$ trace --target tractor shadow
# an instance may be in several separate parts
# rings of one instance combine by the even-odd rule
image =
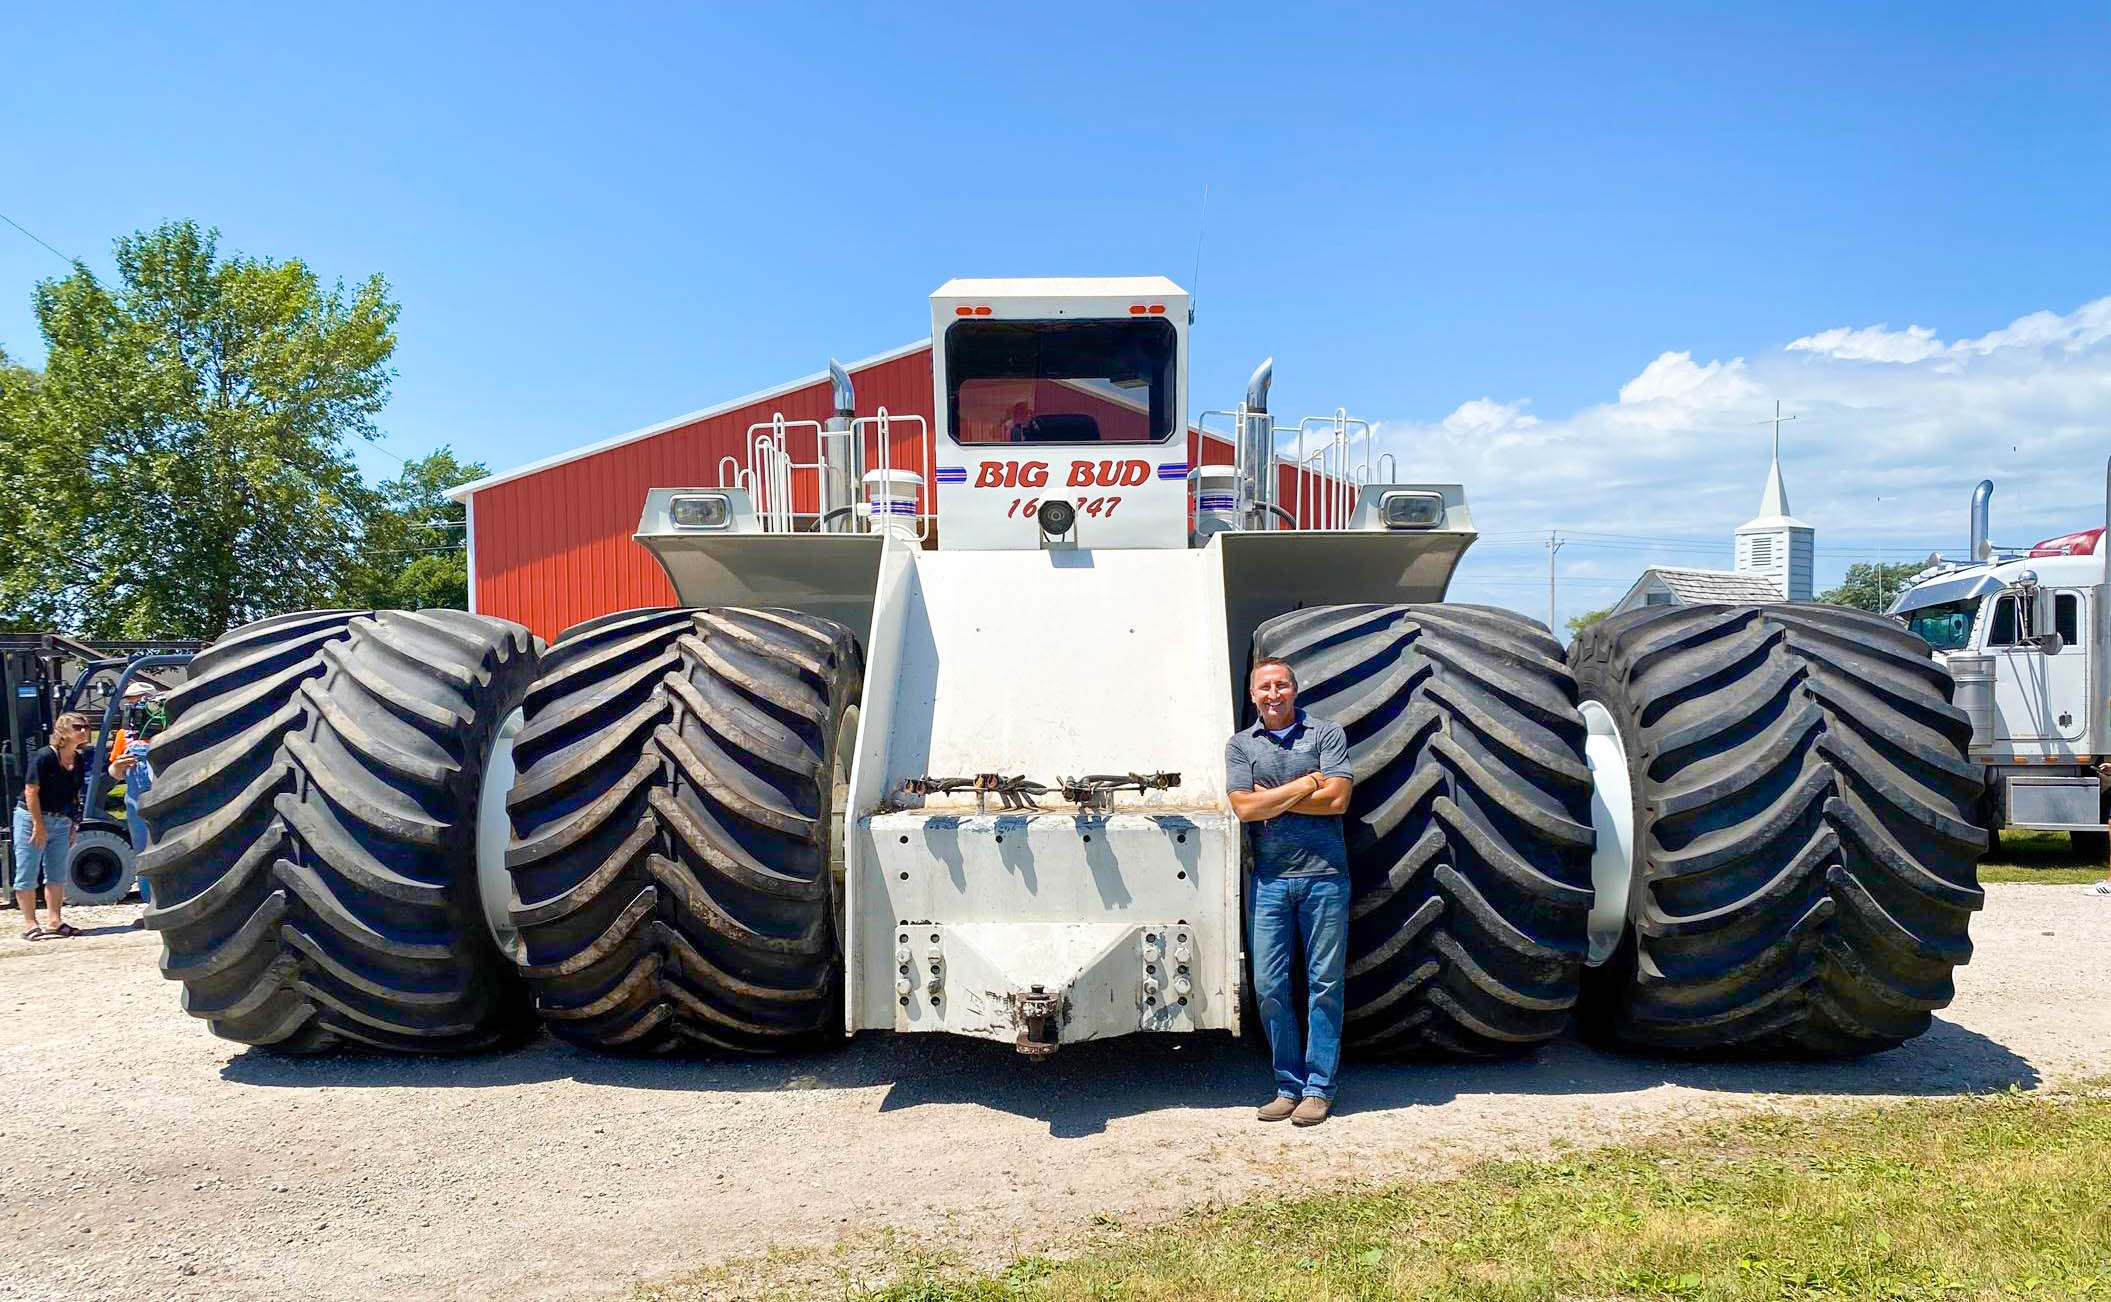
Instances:
[[[590,1053],[541,1035],[519,1049],[477,1057],[428,1060],[352,1053],[301,1059],[248,1050],[228,1060],[222,1079],[249,1087],[497,1088],[563,1080],[613,1088],[736,1093],[885,1089],[877,1105],[882,1115],[928,1106],[973,1105],[1040,1121],[1056,1139],[1100,1134],[1117,1118],[1175,1110],[1209,1111],[1256,1106],[1271,1092],[1266,1054],[1257,1046],[1220,1033],[1166,1038],[1142,1036],[1067,1046],[1047,1061],[1030,1061],[1003,1044],[950,1037],[870,1034],[831,1050],[766,1059],[684,1056],[629,1058]],[[1933,1096],[2037,1087],[2041,1075],[2031,1063],[1986,1036],[1938,1018],[1928,1033],[1895,1050],[1855,1060],[1697,1059],[1614,1054],[1567,1036],[1522,1059],[1496,1062],[1347,1062],[1338,1115],[1436,1107],[1474,1096],[1548,1097],[1634,1093],[1669,1085],[1713,1093],[1812,1096]]]
[[[1338,1114],[1441,1105],[1469,1096],[1504,1095],[1527,1097],[1636,1093],[1667,1085],[1711,1093],[1854,1097],[1929,1097],[2036,1088],[2042,1079],[2035,1065],[1988,1036],[1937,1017],[1927,1033],[1894,1050],[1851,1059],[1730,1056],[1671,1056],[1602,1049],[1570,1034],[1547,1045],[1527,1058],[1509,1061],[1352,1064],[1346,1072]]]

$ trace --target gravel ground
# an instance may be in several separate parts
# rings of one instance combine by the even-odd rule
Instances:
[[[157,938],[129,928],[137,905],[68,911],[84,938],[24,944],[13,914],[0,915],[0,1056],[13,1105],[0,1123],[0,1299],[604,1298],[645,1280],[782,1244],[827,1246],[848,1232],[893,1225],[974,1258],[1063,1242],[1100,1212],[1145,1220],[1273,1184],[1440,1174],[1474,1157],[1611,1141],[1721,1113],[1822,1096],[1885,1097],[2051,1085],[2111,1072],[2111,903],[2070,886],[1993,885],[1955,1001],[1928,1035],[1898,1051],[1850,1064],[1685,1064],[1610,1056],[1564,1041],[1522,1064],[1349,1067],[1337,1119],[1312,1132],[1260,1126],[1250,1116],[1268,1089],[1262,1061],[1229,1038],[1133,1039],[1068,1049],[1038,1068],[997,1045],[870,1035],[836,1052],[778,1061],[628,1061],[579,1053],[544,1039],[516,1052],[467,1060],[279,1059],[218,1040],[178,1010],[176,988],[157,975]]]

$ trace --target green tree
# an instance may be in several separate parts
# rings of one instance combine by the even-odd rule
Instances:
[[[1817,601],[1880,613],[1888,609],[1891,603],[1908,585],[1920,566],[1912,563],[1887,564],[1879,562],[1850,564],[1839,586],[1820,593]]]
[[[466,507],[445,497],[446,490],[486,475],[489,469],[481,462],[462,462],[445,446],[424,457],[407,462],[401,475],[378,486],[379,506],[367,520],[358,580],[346,604],[396,609],[467,608]]]
[[[1566,622],[1569,631],[1573,637],[1592,625],[1607,617],[1611,613],[1610,609],[1598,609],[1589,611],[1570,617]]]
[[[374,418],[387,397],[397,308],[378,274],[353,288],[325,287],[304,263],[219,255],[217,232],[179,221],[117,240],[115,282],[106,286],[85,266],[36,287],[33,307],[48,351],[45,368],[7,407],[9,453],[0,502],[22,505],[0,565],[0,618],[69,628],[91,636],[216,636],[236,624],[287,610],[330,604],[357,581],[361,534],[374,500],[348,455],[352,439],[375,437]]]
[[[36,423],[36,373],[13,362],[0,348],[0,449],[7,450],[0,457],[0,526],[9,538],[19,537],[22,525],[34,507],[31,479],[12,468],[40,431]],[[28,612],[14,610],[10,604],[0,604],[0,631],[19,631],[29,628],[34,617]],[[0,567],[8,562],[0,558]]]

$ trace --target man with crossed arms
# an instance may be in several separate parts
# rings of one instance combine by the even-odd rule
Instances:
[[[1227,795],[1237,818],[1247,827],[1252,853],[1250,900],[1252,972],[1260,1013],[1271,1051],[1277,1093],[1258,1113],[1258,1119],[1312,1126],[1327,1119],[1335,1091],[1341,1047],[1350,887],[1343,824],[1351,789],[1348,743],[1340,726],[1296,708],[1297,682],[1289,664],[1267,657],[1252,665],[1248,689],[1259,720],[1227,741]],[[1292,1001],[1292,965],[1301,952],[1305,964],[1308,1030],[1303,1036]]]

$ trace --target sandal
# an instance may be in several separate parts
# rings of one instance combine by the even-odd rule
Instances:
[[[70,938],[82,935],[81,930],[68,923],[61,923],[58,927],[45,930],[45,935],[51,937]]]
[[[46,932],[41,926],[33,924],[22,932],[22,939],[27,942],[35,942],[46,938],[50,933]]]

